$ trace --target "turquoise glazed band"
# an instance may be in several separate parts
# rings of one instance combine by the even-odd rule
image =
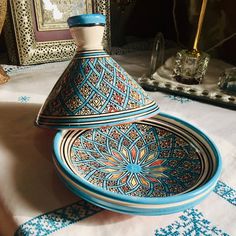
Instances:
[[[91,195],[79,190],[80,189],[76,188],[71,184],[63,179],[63,177],[59,176],[60,177],[62,181],[69,190],[76,195],[79,196],[87,201],[100,207],[105,209],[124,214],[135,215],[154,216],[171,214],[180,212],[193,207],[195,206],[205,199],[210,193],[211,191],[214,186],[214,184],[210,190],[209,188],[209,192],[205,192],[202,196],[196,199],[192,197],[191,201],[187,202],[183,202],[177,206],[173,205],[168,207],[164,207],[159,209],[155,209],[151,207],[149,208],[142,208],[142,206],[130,207],[132,206],[124,205],[120,205],[116,203],[113,203],[102,198],[98,198],[94,197]]]
[[[68,18],[67,22],[69,26],[70,27],[87,26],[91,26],[100,25],[104,26],[106,21],[106,17],[104,15],[100,14],[84,14],[82,15],[73,16],[69,18]]]
[[[132,111],[128,112],[124,112],[110,113],[106,115],[102,116],[101,114],[84,118],[79,116],[75,117],[60,118],[58,117],[49,117],[51,118],[40,116],[37,121],[37,125],[44,127],[51,128],[64,129],[68,128],[75,129],[83,129],[101,127],[107,126],[118,125],[122,123],[126,123],[144,119],[149,118],[159,113],[159,108],[156,103],[152,103],[152,104],[142,108],[143,109],[139,109]]]

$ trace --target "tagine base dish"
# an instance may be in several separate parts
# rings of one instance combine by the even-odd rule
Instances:
[[[158,215],[174,213],[194,206],[204,199],[213,189],[218,179],[221,168],[221,158],[214,144],[199,130],[186,122],[168,115],[162,114],[148,120],[116,126],[78,131],[59,131],[54,140],[54,162],[59,175],[70,190],[85,199],[106,209],[127,214]]]

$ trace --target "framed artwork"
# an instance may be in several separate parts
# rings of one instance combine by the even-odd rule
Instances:
[[[82,14],[91,13],[93,12],[92,7],[92,0],[71,0],[67,1],[61,0],[34,0],[35,13],[37,26],[37,30],[40,31],[64,30],[68,29],[67,23],[66,22],[69,16],[76,15]]]
[[[18,60],[17,64],[24,65],[36,64],[66,60],[70,59],[74,54],[76,47],[70,35],[66,21],[68,17],[79,14],[94,13],[100,13],[106,16],[106,25],[103,42],[105,50],[110,51],[110,1],[104,0],[26,0],[10,0],[10,10],[7,23],[7,28],[5,37],[7,37],[6,43],[10,54],[15,52]],[[13,61],[11,59],[11,55],[9,55],[10,60]]]

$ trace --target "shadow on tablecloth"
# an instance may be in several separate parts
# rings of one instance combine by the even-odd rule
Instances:
[[[39,104],[2,103],[1,103],[0,104],[0,145],[9,153],[4,162],[7,162],[5,168],[9,168],[10,174],[10,179],[4,181],[9,184],[10,192],[14,192],[15,196],[11,202],[18,201],[16,206],[11,205],[6,207],[10,209],[12,215],[17,216],[21,215],[33,218],[32,212],[37,212],[44,213],[64,206],[79,200],[79,198],[66,189],[57,176],[53,164],[51,157],[52,149],[52,141],[56,131],[45,129],[41,129],[34,126],[34,121],[40,108]],[[93,225],[108,224],[125,220],[133,216],[124,215],[108,211],[103,211],[95,217],[90,218],[86,224]]]
[[[42,212],[53,209],[55,207],[59,207],[70,202],[76,201],[77,199],[73,194],[65,190],[64,186],[60,181],[56,175],[51,157],[52,151],[52,142],[55,132],[51,130],[38,128],[34,126],[34,121],[40,108],[39,104],[2,103],[0,104],[0,144],[10,153],[11,163],[11,176],[15,182],[13,188],[20,197],[34,208]],[[57,197],[58,202],[56,205],[54,202]]]

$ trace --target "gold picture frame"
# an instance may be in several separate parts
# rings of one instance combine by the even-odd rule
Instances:
[[[10,44],[6,41],[9,53],[9,59],[14,58],[10,53],[15,51],[17,54],[18,62],[17,64],[23,65],[27,65],[45,63],[58,61],[67,60],[71,59],[74,54],[76,47],[72,39],[68,38],[64,39],[52,40],[45,37],[37,38],[37,34],[47,34],[44,32],[40,32],[37,30],[37,26],[35,22],[36,16],[35,12],[38,9],[34,7],[34,2],[30,0],[10,0],[10,13],[11,17],[8,18],[8,22],[7,27],[12,23],[14,31],[8,28],[6,31],[8,35],[4,35],[7,39],[10,34],[14,33],[15,43],[9,39]],[[106,24],[103,41],[105,50],[110,51],[110,1],[104,0],[90,0],[92,4],[92,13],[100,13],[106,16]],[[55,35],[54,31],[52,32],[46,31],[48,34]],[[88,0],[84,0],[85,2],[90,1]],[[56,31],[60,33],[62,31]]]
[[[58,30],[67,29],[68,27],[67,23],[66,22],[67,18],[72,15],[77,15],[81,14],[92,13],[92,0],[69,0],[65,1],[57,0],[34,0],[35,14],[36,15],[37,27],[38,31]]]

